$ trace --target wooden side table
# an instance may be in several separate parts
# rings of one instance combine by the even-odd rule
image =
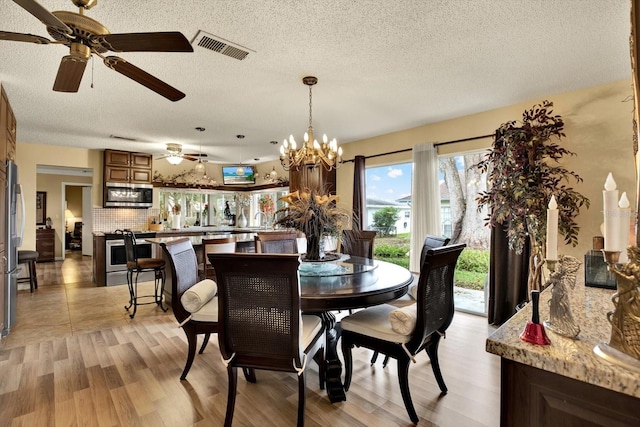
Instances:
[[[39,254],[38,258],[38,262],[51,262],[55,261],[55,229],[36,229],[36,250]]]

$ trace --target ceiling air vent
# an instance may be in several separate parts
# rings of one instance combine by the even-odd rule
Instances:
[[[115,139],[123,140],[127,141],[131,141],[134,142],[138,140],[135,138],[128,137],[112,134],[108,137]]]
[[[191,44],[197,46],[240,60],[243,60],[248,56],[250,52],[256,52],[249,49],[209,33],[200,30]]]

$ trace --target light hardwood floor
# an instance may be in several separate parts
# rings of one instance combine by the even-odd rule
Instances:
[[[73,252],[62,262],[37,264],[39,289],[31,294],[28,289],[19,291],[17,325],[0,344],[0,425],[25,426],[219,426],[223,424],[226,402],[227,376],[218,351],[217,342],[213,337],[204,354],[197,355],[186,382],[178,380],[186,357],[186,340],[170,310],[165,314],[153,305],[139,307],[135,319],[131,320],[123,308],[128,298],[127,286],[95,287],[91,281],[91,259]],[[440,349],[441,367],[449,392],[441,398],[426,354],[422,352],[410,369],[410,387],[421,426],[499,426],[499,358],[484,352],[485,340],[491,329],[484,318],[457,312]],[[317,365],[311,363],[307,372],[306,426],[411,426],[399,391],[395,360],[383,369],[380,360],[372,367],[369,363],[371,351],[355,348],[353,381],[345,402],[331,404],[325,392],[318,388]],[[294,426],[296,421],[297,401],[297,381],[292,374],[257,371],[257,384],[248,384],[240,375],[233,426]]]

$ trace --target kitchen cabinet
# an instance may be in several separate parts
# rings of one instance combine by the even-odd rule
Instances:
[[[38,253],[38,262],[50,262],[55,261],[55,229],[36,229],[36,250]]]
[[[144,183],[152,184],[152,157],[150,154],[113,150],[105,150],[104,155],[104,182]]]

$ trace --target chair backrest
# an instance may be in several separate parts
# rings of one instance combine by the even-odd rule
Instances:
[[[136,240],[134,232],[129,231],[122,232],[124,240],[126,260],[127,264],[127,268],[136,268],[138,265],[137,261]]]
[[[75,222],[74,226],[73,237],[81,237],[82,235],[82,222]]]
[[[203,260],[206,264],[211,265],[207,256],[210,253],[231,253],[235,252],[236,248],[236,240],[235,236],[226,236],[228,237],[214,238],[203,238],[202,241],[203,256],[204,256]]]
[[[421,252],[420,262],[420,266],[423,264],[427,251],[434,248],[448,245],[450,241],[450,238],[442,236],[428,235],[425,238]]]
[[[416,327],[413,335],[407,346],[410,350],[418,348],[427,337],[436,332],[444,333],[452,321],[454,310],[453,292],[454,282],[454,272],[458,258],[467,244],[455,244],[427,250],[423,261],[421,265],[416,296],[417,304],[417,314]]]
[[[167,259],[170,267],[170,274],[172,294],[171,301],[172,310],[176,318],[180,323],[186,319],[190,314],[182,306],[180,299],[185,292],[199,281],[198,272],[198,263],[195,251],[189,239],[185,237],[169,242],[160,244]]]
[[[258,253],[285,254],[298,254],[297,243],[297,233],[294,231],[285,231],[283,232],[279,232],[257,233],[255,237],[255,252]]]
[[[300,349],[301,334],[300,291],[298,271],[299,259],[298,254],[262,254],[240,253],[231,254],[217,253],[209,256],[216,272],[218,288],[218,301],[219,345],[223,358],[227,360],[235,353],[231,363],[236,366],[293,371],[293,360],[297,367],[301,367],[301,354],[304,349]]]
[[[344,230],[342,234],[341,252],[343,253],[372,259],[373,257],[374,242],[376,235],[376,231],[358,230]]]

